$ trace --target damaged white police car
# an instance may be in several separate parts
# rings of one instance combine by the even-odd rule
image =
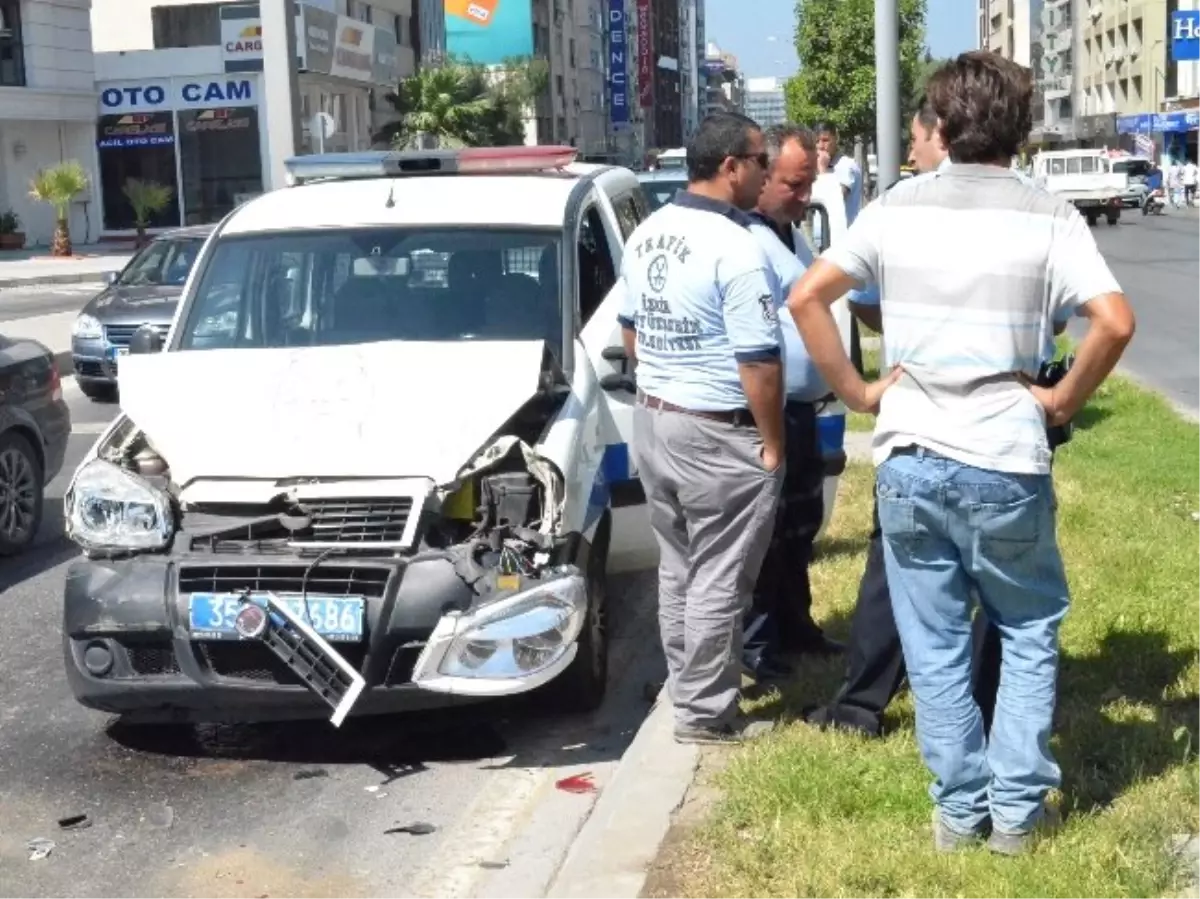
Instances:
[[[251,721],[415,710],[542,689],[561,709],[588,710],[602,702],[607,678],[605,573],[615,505],[642,499],[628,453],[634,390],[609,293],[619,270],[623,241],[648,211],[636,179],[626,168],[577,164],[569,146],[301,156],[287,163],[293,186],[262,195],[235,210],[214,230],[193,270],[166,342],[153,328],[139,329],[122,364],[121,413],[77,469],[64,501],[68,533],[86,552],[69,570],[63,603],[67,679],[81,704],[136,720]]]

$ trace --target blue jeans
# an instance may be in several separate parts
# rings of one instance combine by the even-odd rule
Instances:
[[[1061,772],[1048,748],[1056,695],[1059,628],[1069,604],[1068,589],[1056,538],[1056,504],[1051,476],[1010,474],[973,468],[918,447],[893,456],[878,468],[876,488],[888,582],[917,712],[917,736],[922,755],[935,778],[930,791],[945,825],[960,833],[981,832],[989,821],[995,830],[1019,834],[1031,830],[1041,816],[1046,793],[1060,784]],[[972,586],[1001,636],[1001,673],[990,739],[985,736],[980,711],[972,695],[971,670]]]

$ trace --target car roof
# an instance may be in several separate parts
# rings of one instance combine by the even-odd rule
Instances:
[[[213,224],[180,227],[157,235],[153,239],[158,240],[186,239],[205,238],[211,234],[215,227]]]
[[[667,168],[641,172],[637,175],[639,182],[670,181],[688,181],[686,169],[682,168]]]
[[[597,186],[611,196],[636,187],[634,173],[622,168],[574,162],[558,173],[501,175],[440,175],[316,181],[263,194],[238,208],[224,224],[223,236],[277,231],[382,226],[454,226],[562,228],[571,193],[584,175],[594,175]]]

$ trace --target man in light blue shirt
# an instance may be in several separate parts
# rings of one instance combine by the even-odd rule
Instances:
[[[742,620],[767,549],[784,467],[783,366],[778,317],[782,294],[770,263],[748,228],[768,164],[761,129],[744,115],[718,114],[704,119],[687,149],[688,189],[641,223],[626,242],[618,286],[626,355],[637,360],[638,391],[632,443],[659,552],[659,622],[668,671],[667,691],[675,709],[675,740],[685,743],[731,743],[750,734],[736,723],[741,678]]]
[[[786,470],[771,544],[756,586],[754,607],[746,631],[745,664],[760,680],[787,676],[791,669],[775,656],[779,653],[831,654],[841,651],[841,645],[827,638],[811,616],[812,596],[808,569],[823,516],[824,467],[818,431],[817,404],[829,394],[790,316],[781,316],[780,325],[784,351],[786,402],[784,416],[786,439]],[[817,169],[817,147],[814,135],[806,128],[781,124],[765,131],[770,166],[750,230],[765,252],[785,295],[813,261],[811,251],[803,239],[797,240],[793,225],[805,215]]]

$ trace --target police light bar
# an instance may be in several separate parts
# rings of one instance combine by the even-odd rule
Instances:
[[[387,178],[420,175],[449,174],[510,174],[542,172],[561,169],[576,159],[578,149],[568,146],[470,147],[458,150],[385,151],[315,154],[289,158],[285,163],[289,186],[315,180]]]

